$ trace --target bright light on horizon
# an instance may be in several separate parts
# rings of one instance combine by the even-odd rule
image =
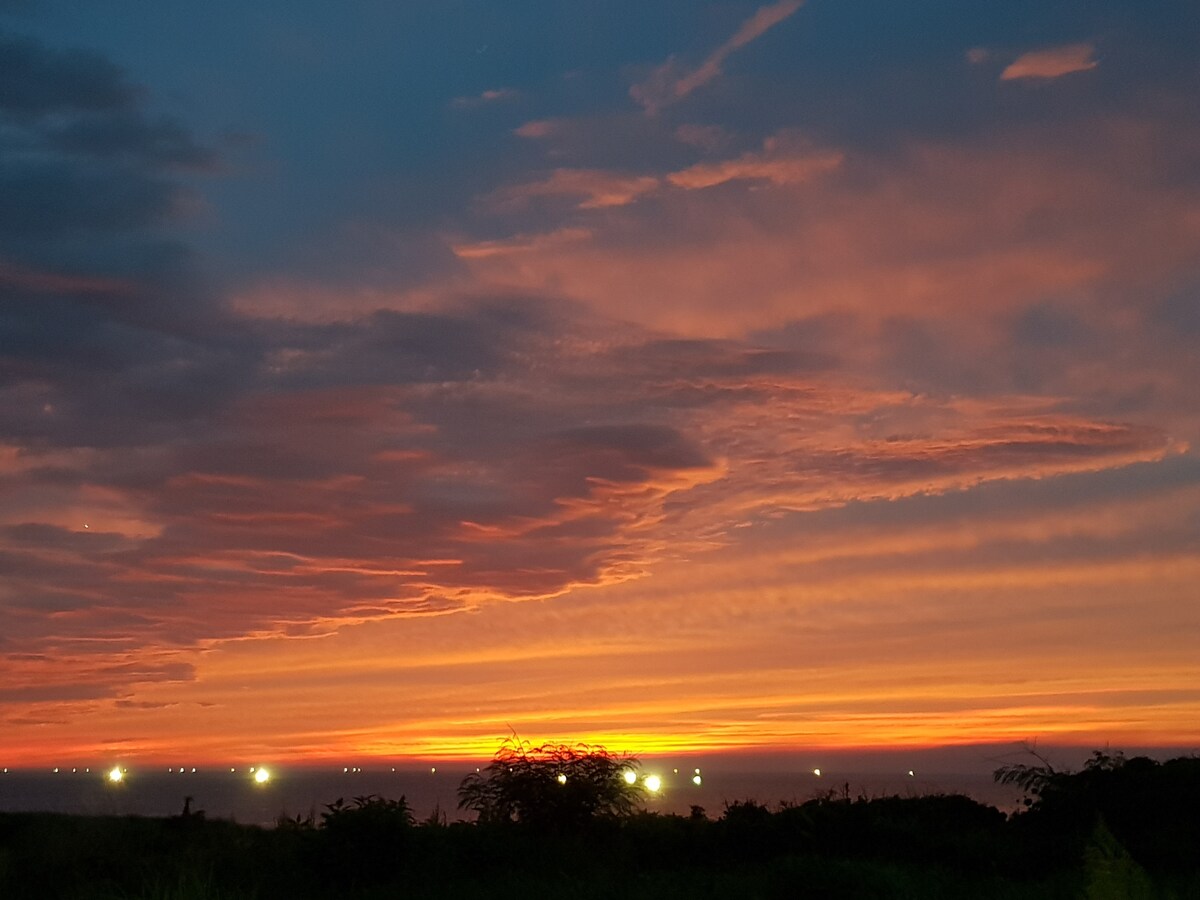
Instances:
[[[662,784],[661,778],[657,775],[652,774],[647,776],[644,781],[646,789],[652,793],[657,793],[660,791]]]
[[[254,773],[254,779],[257,784],[265,784],[270,780],[271,776],[269,770],[264,767],[259,767]]]
[[[635,783],[637,779],[636,773],[630,769],[626,769],[623,774],[623,778],[626,783],[631,785]]]
[[[117,784],[123,781],[124,775],[120,767],[119,766],[115,766],[106,773],[107,780],[111,783]]]

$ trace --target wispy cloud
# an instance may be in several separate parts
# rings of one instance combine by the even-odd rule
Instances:
[[[535,198],[575,198],[577,209],[594,210],[630,205],[667,187],[685,190],[698,190],[734,181],[767,182],[778,187],[797,185],[842,165],[844,155],[839,151],[818,148],[800,134],[785,132],[765,139],[762,151],[751,151],[734,158],[697,164],[662,176],[591,169],[560,168],[537,180],[502,187],[481,198],[482,207],[491,212],[512,212],[522,210]],[[525,246],[525,240],[518,240],[516,246]]]
[[[838,168],[844,159],[843,154],[837,151],[815,149],[805,141],[785,135],[768,138],[761,152],[748,152],[734,159],[710,163],[700,163],[668,175],[667,180],[674,186],[686,189],[702,189],[735,180],[751,180],[766,181],[779,186],[799,184],[817,175]]]
[[[1024,79],[1051,80],[1068,74],[1095,69],[1099,62],[1094,58],[1095,46],[1090,41],[1042,49],[1023,54],[1005,68],[999,77],[1004,81]]]
[[[778,2],[761,7],[741,25],[735,34],[717,48],[695,69],[686,69],[673,57],[653,71],[648,79],[630,88],[630,96],[652,115],[663,108],[681,100],[721,74],[723,64],[731,54],[755,40],[767,31],[792,15],[803,5],[804,0],[778,0]]]
[[[514,100],[520,96],[519,92],[511,88],[498,88],[485,90],[476,95],[461,96],[454,98],[451,102],[451,106],[462,109],[468,109],[501,102]]]
[[[643,195],[658,188],[660,182],[655,176],[626,174],[590,169],[575,169],[561,168],[538,180],[501,188],[484,198],[485,206],[497,210],[510,210],[522,207],[534,198],[571,197],[579,198],[577,206],[581,209],[595,209],[628,205]]]

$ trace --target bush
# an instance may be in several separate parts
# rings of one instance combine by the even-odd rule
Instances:
[[[584,745],[544,745],[535,747],[516,738],[505,740],[491,763],[483,771],[469,775],[458,788],[459,808],[475,811],[481,824],[517,823],[547,829],[576,830],[590,823],[627,817],[637,809],[642,798],[642,789],[635,779],[627,782],[625,772],[635,772],[640,764],[634,757]]]

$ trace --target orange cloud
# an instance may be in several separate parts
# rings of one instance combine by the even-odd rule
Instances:
[[[778,186],[799,185],[820,174],[834,170],[842,164],[844,156],[841,152],[813,150],[803,141],[790,140],[777,136],[766,140],[762,153],[749,152],[735,159],[712,163],[700,163],[668,175],[667,181],[677,187],[690,190],[704,189],[736,180],[762,180]]]
[[[1025,79],[1048,80],[1058,78],[1068,74],[1090,70],[1096,68],[1098,64],[1094,57],[1096,47],[1088,41],[1027,52],[1008,65],[1001,74],[1000,78],[1005,81]]]

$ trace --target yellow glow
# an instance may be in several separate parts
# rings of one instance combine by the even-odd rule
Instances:
[[[651,774],[645,778],[644,782],[646,789],[652,793],[656,793],[660,791],[662,783],[660,776]]]
[[[630,769],[626,769],[623,774],[624,781],[631,785],[635,783],[637,778],[636,773]]]
[[[693,776],[692,781],[694,785],[699,786],[702,784],[702,780],[701,775],[697,774]]]
[[[564,784],[564,786],[567,781],[567,776],[561,773],[557,776],[557,780],[559,784]]]
[[[814,776],[820,777],[821,775],[821,769],[819,768],[814,768],[813,771]]]
[[[122,782],[124,775],[120,767],[119,766],[115,766],[108,771],[107,776],[108,781],[115,784]]]
[[[269,781],[271,776],[269,771],[265,767],[260,767],[254,774],[254,781],[259,784],[264,784]]]

